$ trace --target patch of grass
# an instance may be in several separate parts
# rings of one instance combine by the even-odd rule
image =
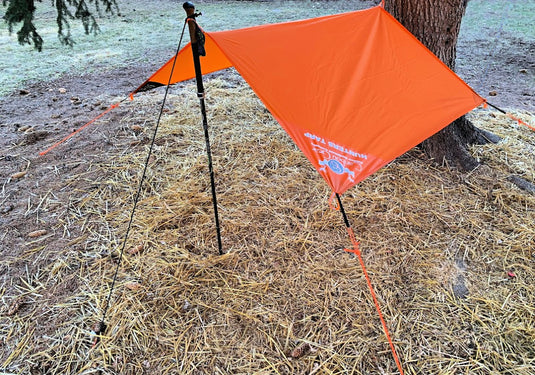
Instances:
[[[533,16],[535,13],[535,1],[518,1],[512,0],[508,1],[494,0],[471,0],[468,5],[466,13],[463,21],[461,33],[466,37],[470,39],[475,39],[483,37],[495,37],[499,40],[503,36],[515,37],[520,39],[535,40],[535,29],[533,26]]]
[[[21,46],[17,43],[15,34],[9,35],[6,23],[0,23],[0,47],[4,53],[0,54],[1,77],[4,84],[0,87],[0,97],[30,82],[53,80],[64,74],[78,74],[137,65],[152,66],[156,68],[174,53],[182,26],[184,15],[181,4],[162,0],[148,1],[119,1],[120,16],[101,16],[98,20],[101,31],[97,36],[85,35],[81,24],[72,22],[72,33],[76,44],[71,48],[61,45],[58,39],[54,12],[47,2],[37,3],[36,23],[45,43],[43,53],[38,53],[30,46]],[[239,28],[261,24],[289,21],[367,8],[379,2],[374,0],[354,0],[346,1],[329,1],[197,1],[197,7],[203,14],[200,23],[208,31]],[[462,26],[459,43],[469,45],[488,39],[500,44],[500,35],[507,35],[526,40],[535,40],[535,30],[532,26],[532,16],[535,12],[535,2],[472,0],[469,4]]]
[[[531,97],[535,83],[535,71],[533,67],[532,50],[535,46],[535,28],[533,28],[533,14],[535,14],[535,1],[471,0],[468,4],[467,10],[462,22],[457,48],[456,73],[481,95],[486,96],[493,92],[497,92],[500,97],[495,99],[502,106],[532,110],[533,106]]]
[[[82,25],[74,22],[71,24],[73,36],[76,44],[71,48],[61,45],[57,37],[57,30],[55,22],[55,13],[49,10],[47,2],[37,3],[36,25],[44,40],[43,52],[39,53],[30,46],[20,46],[16,39],[16,33],[9,35],[6,23],[0,23],[0,48],[5,52],[0,55],[1,76],[3,84],[0,88],[0,97],[7,94],[29,82],[44,81],[58,78],[64,74],[79,74],[136,65],[152,65],[156,68],[173,54],[176,49],[185,16],[181,3],[160,0],[119,2],[120,16],[103,16],[97,19],[102,32],[96,36],[84,34]],[[247,2],[240,1],[196,2],[198,10],[204,12],[200,22],[205,29],[211,31],[244,27],[260,24],[295,20],[366,8],[373,5],[375,1],[362,1],[352,0],[323,2],[301,1]],[[186,32],[184,44],[189,39]]]
[[[0,44],[5,52],[0,57],[0,66],[12,67],[2,72],[2,80],[7,83],[0,90],[0,94],[5,94],[27,82],[55,79],[66,73],[85,73],[97,70],[121,67],[133,63],[137,64],[149,61],[150,54],[142,46],[155,46],[164,49],[172,44],[169,36],[172,30],[177,28],[171,17],[172,10],[167,8],[166,13],[158,13],[157,6],[163,4],[163,1],[148,2],[143,9],[137,9],[130,3],[121,5],[121,16],[99,17],[98,22],[102,32],[96,36],[85,34],[81,24],[71,22],[73,37],[75,41],[74,47],[70,48],[63,45],[58,40],[54,13],[47,11],[37,14],[36,25],[44,40],[44,50],[40,53],[34,50],[32,46],[21,46],[17,43],[15,34],[8,35],[6,24],[1,24]],[[46,2],[37,6],[46,7]],[[160,18],[165,21],[157,22]]]

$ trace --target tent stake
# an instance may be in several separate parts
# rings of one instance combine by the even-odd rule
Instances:
[[[205,104],[205,93],[203,83],[200,61],[200,50],[204,51],[204,36],[197,24],[195,19],[199,14],[195,13],[195,9],[194,4],[188,1],[183,4],[183,7],[186,12],[189,29],[197,86],[197,95],[200,101],[201,112],[208,159],[208,163],[210,176],[212,197],[219,253],[221,255],[223,255],[222,245],[217,202],[215,182],[212,161],[211,148],[210,144]],[[203,40],[199,40],[201,36]]]
[[[351,226],[349,222],[345,211],[339,194],[337,193],[336,192],[336,197],[339,205],[340,211],[342,214],[344,222],[346,226],[346,228],[351,228]]]
[[[401,375],[404,375],[402,366],[395,349],[393,342],[391,338],[378,301],[369,276],[359,249],[359,244],[356,240],[354,233],[350,224],[338,193],[336,194],[339,209],[342,214],[345,225],[353,246],[353,249],[345,249],[346,252],[354,253],[357,257],[360,263],[362,269],[379,317],[383,327],[383,330],[388,341],[396,364]]]

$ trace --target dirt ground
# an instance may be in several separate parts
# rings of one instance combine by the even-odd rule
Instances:
[[[136,83],[132,77],[149,76],[152,67],[136,67],[129,70],[123,70],[96,76],[69,76],[50,82],[33,84],[2,99],[0,103],[0,129],[1,133],[0,176],[2,187],[0,207],[1,253],[3,259],[21,257],[28,247],[28,233],[45,227],[49,233],[40,245],[53,244],[49,255],[41,255],[38,263],[24,261],[7,266],[2,261],[0,268],[2,283],[9,293],[14,279],[27,271],[27,267],[39,267],[54,259],[54,248],[64,246],[62,233],[57,233],[47,225],[61,218],[65,209],[64,203],[76,187],[76,183],[65,190],[65,182],[78,165],[94,160],[103,160],[114,144],[102,138],[102,131],[90,129],[74,141],[42,158],[38,153],[96,116],[108,107],[116,97],[128,92]],[[127,111],[119,107],[107,117],[109,127],[116,127],[118,121]],[[38,206],[40,201],[47,194],[53,195],[58,203],[54,208],[44,210]],[[22,178],[12,178],[17,172],[27,172]]]
[[[130,140],[127,136],[116,137],[128,131],[122,120],[131,110],[126,106],[121,106],[108,115],[103,122],[92,126],[81,134],[44,157],[37,154],[59,139],[98,115],[112,103],[123,98],[147,78],[168,56],[155,56],[153,65],[137,66],[98,74],[65,76],[55,81],[31,84],[26,87],[0,99],[0,182],[0,296],[14,296],[26,276],[56,262],[61,251],[76,235],[78,229],[70,227],[66,234],[64,222],[68,218],[69,203],[78,186],[89,183],[94,176],[89,169],[84,179],[72,180],[71,176],[86,170],[87,165],[105,160],[110,152],[128,148]],[[535,111],[535,93],[532,86],[535,63],[532,58],[535,54],[535,43],[527,44],[511,38],[506,53],[495,54],[484,80],[471,70],[470,61],[475,61],[490,54],[485,50],[476,50],[477,46],[459,46],[459,55],[463,55],[458,64],[458,71],[468,82],[472,81],[475,90],[494,104],[506,108]],[[61,298],[61,294],[69,294],[69,285],[63,285],[50,292]],[[32,233],[39,230],[45,230],[38,236]],[[470,52],[472,57],[465,58]]]

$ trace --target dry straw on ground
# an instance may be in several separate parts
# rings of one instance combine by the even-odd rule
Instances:
[[[190,84],[173,90],[168,103],[119,274],[106,321],[109,329],[94,349],[91,328],[98,321],[110,286],[162,93],[139,96],[113,136],[117,148],[102,162],[88,161],[80,172],[65,179],[65,187],[72,190],[65,214],[51,225],[69,239],[54,263],[20,281],[19,295],[0,295],[6,305],[0,316],[3,354],[0,366],[6,373],[29,374],[396,374],[396,369],[357,259],[342,250],[350,245],[339,213],[328,210],[329,188],[245,84],[238,79],[214,78],[208,82],[208,107],[225,255],[218,257],[204,142],[194,87]],[[507,179],[512,173],[534,182],[535,133],[485,109],[470,115],[477,125],[503,136],[502,143],[472,148],[484,166],[465,174],[444,166],[434,165],[414,149],[343,195],[346,211],[361,242],[363,255],[406,374],[535,374],[535,276],[535,197],[514,187]],[[36,258],[42,249],[36,241],[25,255]],[[531,113],[516,113],[525,120],[534,122]]]

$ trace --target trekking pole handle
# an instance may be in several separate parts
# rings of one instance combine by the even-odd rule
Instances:
[[[195,18],[202,15],[202,12],[196,13],[195,12],[195,6],[192,2],[188,1],[184,3],[183,2],[183,7],[186,12],[188,18]]]
[[[186,12],[187,17],[186,20],[191,19],[195,20],[198,16],[202,15],[202,13],[195,13],[195,6],[192,2],[188,1],[187,1],[183,3],[183,7]],[[195,22],[188,22],[189,29],[191,42],[192,44],[197,42],[197,39],[195,33]]]

